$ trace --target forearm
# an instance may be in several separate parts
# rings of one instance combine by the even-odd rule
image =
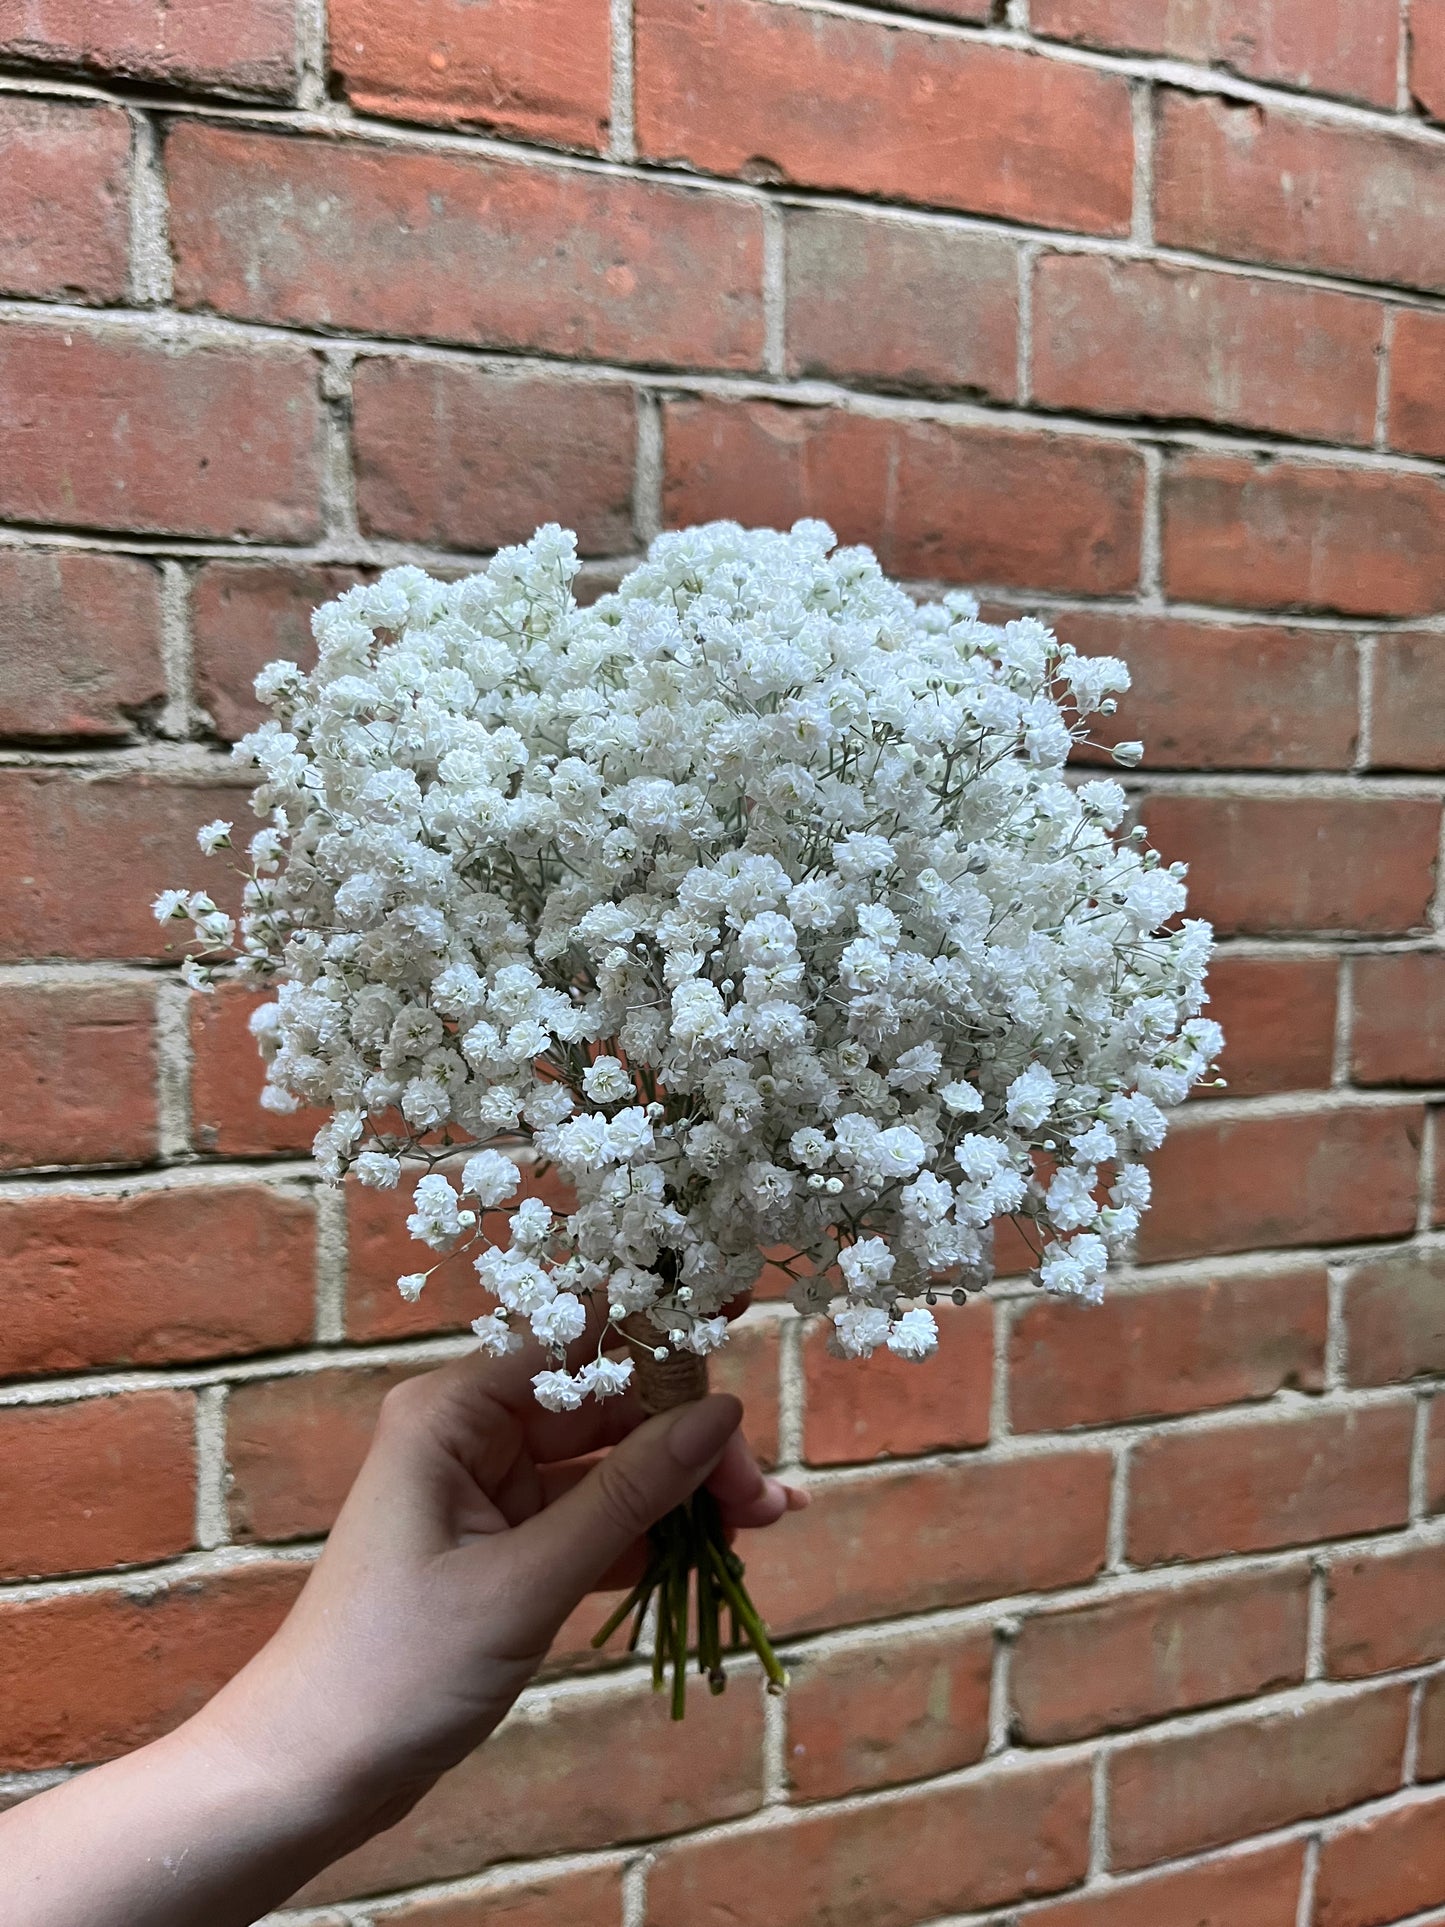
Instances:
[[[26,1927],[247,1927],[296,1892],[313,1875],[388,1820],[367,1797],[315,1762],[289,1764],[281,1754],[255,1754],[238,1746],[208,1709],[167,1737],[0,1814],[0,1889]]]

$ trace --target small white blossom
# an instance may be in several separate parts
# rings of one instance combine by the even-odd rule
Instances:
[[[198,844],[204,854],[211,855],[223,848],[229,848],[232,823],[221,819],[215,819],[200,828],[197,834]]]
[[[904,1313],[892,1327],[886,1340],[887,1348],[900,1357],[919,1362],[928,1357],[938,1348],[938,1328],[932,1313],[925,1308],[917,1307]]]
[[[521,1182],[521,1171],[512,1160],[495,1151],[486,1150],[472,1156],[463,1167],[461,1183],[464,1194],[476,1197],[484,1210],[491,1210],[516,1194]]]

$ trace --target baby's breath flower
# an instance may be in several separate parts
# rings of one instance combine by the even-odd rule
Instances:
[[[589,1323],[644,1318],[660,1355],[709,1352],[726,1339],[725,1306],[755,1282],[765,1249],[797,1253],[796,1307],[831,1311],[838,1351],[926,1358],[938,1340],[926,1297],[986,1281],[995,1218],[1022,1213],[1047,1287],[1091,1300],[1138,1230],[1167,1113],[1212,1067],[1223,1038],[1202,1012],[1211,932],[1184,918],[1183,868],[1158,861],[1115,779],[1067,780],[1069,753],[1129,683],[1117,658],[1081,656],[1031,618],[989,626],[963,591],[920,605],[817,521],[783,534],[722,523],[662,536],[614,593],[578,606],[574,539],[552,526],[459,583],[397,568],[316,611],[317,666],[272,663],[256,681],[271,716],[235,753],[259,780],[239,922],[202,892],[163,891],[156,918],[191,922],[207,963],[186,957],[185,980],[206,989],[214,956],[235,950],[245,979],[277,988],[253,1020],[272,1110],[321,1109],[320,1174],[393,1189],[406,1159],[423,1162],[408,1227],[446,1263],[466,1253],[488,1302],[472,1327],[483,1348],[503,1356],[530,1330],[552,1357],[533,1382],[540,1403],[560,1412],[626,1387],[632,1359],[564,1365]],[[569,1206],[518,1195],[528,1157],[555,1166]],[[199,833],[203,850],[230,851],[232,825],[217,819]],[[1143,745],[1122,742],[1114,761],[1137,768]],[[399,1281],[415,1298],[429,1273]]]

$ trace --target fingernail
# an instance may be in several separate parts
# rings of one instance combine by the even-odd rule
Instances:
[[[788,1511],[801,1511],[812,1504],[812,1495],[809,1491],[795,1487],[785,1485],[783,1489],[787,1495]]]
[[[689,1470],[695,1470],[710,1463],[718,1456],[741,1421],[742,1409],[740,1401],[730,1395],[719,1394],[710,1396],[684,1409],[667,1434],[668,1449],[677,1463]]]

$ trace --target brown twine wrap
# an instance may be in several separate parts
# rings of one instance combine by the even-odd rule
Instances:
[[[668,1411],[706,1396],[709,1388],[707,1358],[672,1346],[645,1313],[633,1313],[622,1322],[621,1329],[635,1344],[631,1351],[642,1409],[649,1416]],[[667,1349],[667,1358],[656,1359],[654,1349],[664,1345]]]

